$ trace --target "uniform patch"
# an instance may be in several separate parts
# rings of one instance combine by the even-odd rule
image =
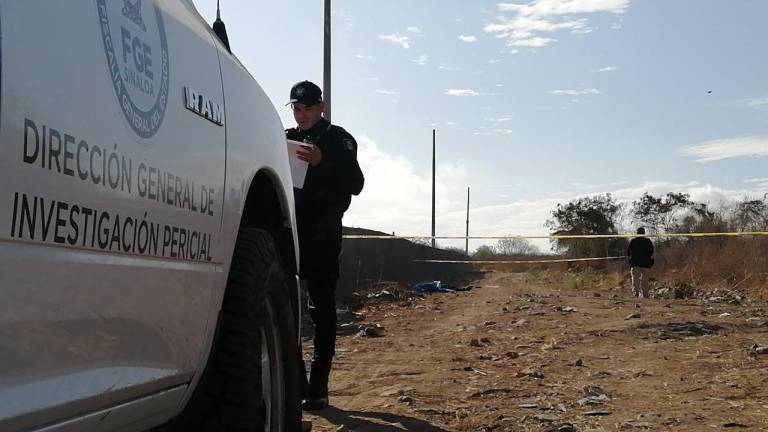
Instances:
[[[349,151],[354,151],[355,147],[355,141],[351,139],[344,139],[342,142],[345,149]]]

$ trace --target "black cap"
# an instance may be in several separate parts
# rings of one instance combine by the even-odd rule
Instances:
[[[297,83],[291,88],[289,104],[296,103],[302,103],[306,105],[313,105],[322,102],[322,90],[315,84],[309,81],[304,81]]]

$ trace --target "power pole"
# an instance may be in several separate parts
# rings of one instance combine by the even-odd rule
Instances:
[[[470,187],[468,187],[467,190],[467,201],[466,222],[466,228],[465,249],[465,254],[469,256],[468,251],[469,229],[469,217],[470,195]]]
[[[435,231],[435,221],[436,217],[435,206],[435,190],[436,168],[436,133],[434,128],[432,134],[432,196],[432,222],[431,224],[432,248],[436,248]]]
[[[326,120],[331,121],[331,56],[331,0],[325,0],[324,17],[324,65],[323,88],[325,107],[323,114]]]

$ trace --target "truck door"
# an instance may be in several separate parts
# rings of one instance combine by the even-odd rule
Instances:
[[[214,291],[225,287],[224,255],[219,240],[225,173],[225,121],[220,70],[212,33],[187,0],[28,0],[2,3],[0,18],[2,68],[0,102],[0,296],[0,430],[15,430],[67,418],[185,384],[200,364],[206,331],[215,324],[207,322]]]

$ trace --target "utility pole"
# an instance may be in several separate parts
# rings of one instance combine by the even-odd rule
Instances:
[[[324,65],[323,88],[325,107],[323,114],[324,118],[330,122],[331,118],[331,56],[331,0],[325,0],[324,15]]]
[[[432,134],[432,200],[432,222],[431,224],[432,248],[436,248],[435,231],[435,221],[436,217],[435,206],[435,190],[436,168],[436,133],[434,128]]]
[[[467,201],[466,222],[466,228],[465,249],[465,254],[469,256],[468,251],[469,229],[469,217],[470,195],[470,187],[468,187],[467,190]]]

